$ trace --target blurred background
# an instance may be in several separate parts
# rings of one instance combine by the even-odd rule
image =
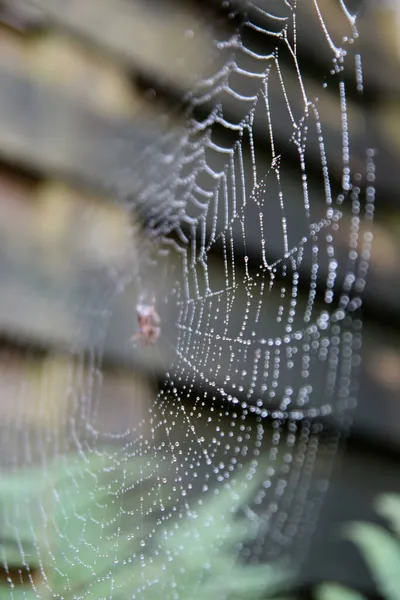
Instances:
[[[151,450],[165,454],[161,462],[175,461],[171,446],[178,444],[182,471],[173,473],[173,485],[193,491],[181,452],[199,472],[196,484],[203,493],[211,479],[201,461],[211,455],[213,464],[232,464],[251,447],[271,460],[287,461],[291,422],[298,420],[295,457],[302,456],[300,470],[277,475],[274,489],[288,487],[268,503],[268,510],[283,515],[246,556],[254,564],[292,554],[301,566],[295,588],[305,598],[323,581],[338,581],[371,598],[380,597],[378,587],[356,547],[338,535],[344,523],[357,520],[377,521],[372,502],[382,492],[400,492],[399,464],[400,454],[400,218],[397,205],[400,149],[399,1],[323,0],[305,2],[190,0],[0,0],[0,376],[1,446],[3,555],[1,598],[64,597],[118,598],[117,592],[79,592],[69,583],[57,589],[55,572],[76,568],[72,556],[53,557],[51,539],[44,540],[53,567],[42,564],[37,526],[46,511],[44,497],[25,523],[17,503],[30,496],[26,471],[50,478],[51,462],[72,454],[84,462],[95,448],[111,444],[119,465]],[[282,411],[288,388],[314,394],[309,413],[278,414],[260,423],[263,394],[257,379],[254,403],[230,388],[229,351],[215,360],[181,332],[188,331],[190,299],[204,261],[212,291],[226,293],[231,266],[241,282],[259,261],[265,244],[272,279],[269,294],[265,290],[257,336],[273,339],[280,335],[279,310],[286,311],[282,293],[288,249],[304,236],[304,219],[325,224],[329,193],[340,213],[333,239],[319,241],[299,258],[294,320],[299,329],[308,327],[307,308],[331,303],[326,290],[345,290],[352,273],[360,288],[349,291],[351,344],[340,345],[340,361],[353,351],[351,371],[331,385],[321,353],[293,369],[290,376],[282,369],[276,377],[276,404],[271,395],[265,407]],[[267,204],[262,236],[258,209],[242,215],[238,225],[213,233],[213,223],[223,221],[223,198],[248,181],[246,196],[257,200],[253,179],[263,186],[268,172],[276,172],[276,200]],[[244,139],[240,166],[234,165],[238,186],[218,191],[220,205],[203,222],[199,215],[215,190],[213,174],[224,171],[239,128]],[[138,332],[136,308],[140,301],[151,306],[154,300],[163,330],[158,344],[145,350],[129,340]],[[235,390],[252,390],[254,358],[237,352],[230,382]],[[229,307],[233,322],[243,323],[250,290],[243,284]],[[204,316],[200,330],[214,342],[219,328]],[[216,442],[217,436],[234,432],[239,450]],[[303,128],[303,115],[316,109],[315,125]],[[282,234],[282,188],[289,240]],[[266,80],[268,55],[277,67]],[[54,502],[55,483],[43,496]],[[126,597],[148,598],[144,589]],[[336,263],[332,279],[330,244]],[[168,497],[178,507],[179,491]],[[305,97],[319,100],[306,108]],[[84,548],[80,547],[79,562],[85,562]],[[304,205],[306,178],[309,208]],[[263,97],[262,111],[253,99]],[[192,439],[205,451],[193,450]],[[237,437],[238,422],[246,429]],[[188,181],[193,195],[187,202]]]

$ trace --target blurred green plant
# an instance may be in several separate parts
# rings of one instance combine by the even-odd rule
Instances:
[[[160,483],[156,460],[132,458],[116,461],[115,448],[83,458],[70,457],[57,462],[44,474],[43,469],[2,476],[0,488],[0,511],[2,523],[1,552],[5,580],[0,583],[0,597],[26,600],[56,597],[66,599],[88,598],[122,600],[133,598],[144,600],[162,599],[197,600],[208,598],[218,600],[262,600],[287,597],[284,592],[294,580],[294,573],[286,564],[272,565],[245,565],[238,558],[242,547],[260,534],[259,519],[249,520],[242,511],[260,483],[256,476],[249,480],[244,468],[233,481],[215,490],[203,504],[188,504],[180,508],[165,479]],[[164,521],[163,517],[169,511],[178,516]]]
[[[317,592],[317,600],[365,600],[364,596],[357,592],[353,590],[347,588],[339,584],[335,583],[326,583],[319,586]]]
[[[381,595],[387,600],[400,600],[400,495],[391,493],[379,495],[375,505],[375,509],[378,515],[387,520],[391,530],[373,523],[355,522],[345,527],[345,537],[355,543],[359,549],[370,570],[374,580]],[[318,600],[364,600],[363,596],[352,590],[334,583],[327,583],[320,586],[317,593]]]

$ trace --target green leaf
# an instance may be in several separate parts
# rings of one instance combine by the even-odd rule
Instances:
[[[387,600],[399,600],[400,580],[400,544],[398,539],[382,527],[371,523],[354,523],[347,530],[347,537],[357,545],[369,567],[376,582],[381,592]]]
[[[375,504],[377,513],[388,521],[390,525],[399,537],[400,535],[400,495],[393,493],[388,493],[379,496]]]
[[[336,583],[324,583],[317,588],[316,595],[317,600],[366,600],[364,596],[357,592],[353,590]]]

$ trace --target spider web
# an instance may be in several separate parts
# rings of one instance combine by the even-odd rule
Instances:
[[[130,268],[112,274],[111,282],[101,284],[89,308],[92,326],[90,348],[75,350],[66,391],[71,406],[66,447],[57,444],[57,431],[42,432],[39,439],[23,433],[25,448],[42,447],[42,472],[50,468],[46,436],[55,440],[55,455],[63,458],[68,445],[78,452],[75,467],[64,461],[70,493],[63,499],[61,486],[51,483],[52,500],[64,516],[62,529],[48,513],[41,501],[35,510],[29,502],[4,514],[5,530],[15,532],[15,514],[24,514],[30,530],[37,532],[37,522],[56,527],[55,541],[64,540],[70,548],[59,565],[49,536],[41,544],[35,532],[33,552],[17,541],[25,566],[37,564],[46,584],[44,593],[31,581],[37,597],[59,597],[51,574],[58,573],[68,597],[96,597],[90,587],[77,593],[66,569],[80,566],[96,581],[109,581],[109,599],[122,593],[116,574],[119,563],[138,565],[127,578],[132,598],[144,598],[160,579],[145,579],[146,568],[154,562],[161,548],[154,542],[169,523],[176,523],[176,536],[187,518],[194,519],[208,499],[234,487],[238,474],[245,472],[249,483],[258,482],[243,511],[251,523],[256,522],[263,532],[250,547],[237,546],[238,555],[255,563],[279,558],[289,553],[304,559],[328,485],[340,440],[346,433],[357,398],[357,371],[360,360],[362,324],[358,314],[368,269],[374,201],[374,153],[366,148],[364,165],[352,161],[352,133],[359,135],[347,107],[349,93],[362,93],[361,57],[356,53],[356,19],[341,1],[336,2],[343,19],[341,37],[335,40],[317,2],[310,3],[319,29],[315,34],[331,64],[319,84],[303,75],[297,24],[303,3],[281,1],[270,12],[250,3],[241,18],[232,10],[229,17],[238,24],[226,39],[215,32],[215,63],[222,66],[188,92],[185,128],[165,134],[157,147],[145,147],[139,162],[147,163],[146,176],[135,180],[141,192],[131,199],[127,172],[114,180],[127,211],[141,211],[146,220],[138,264],[134,252]],[[105,346],[115,306],[134,282],[138,289],[138,300],[150,303],[153,296],[162,321],[162,337],[154,350],[137,350],[150,356],[160,388],[137,426],[117,435],[96,430]],[[89,464],[92,457],[101,460],[112,481],[104,491],[116,509],[112,522],[104,523],[93,507],[80,508],[79,493],[86,477],[92,478],[94,494],[103,485]],[[127,510],[124,496],[129,489],[146,488],[151,477],[154,481],[136,508]],[[115,539],[106,528],[129,517],[138,527]],[[114,550],[110,566],[99,569],[104,541]],[[127,551],[123,543],[136,535],[142,540],[139,551]],[[169,559],[178,563],[193,543],[192,538]],[[173,584],[163,588],[163,597],[177,597]],[[139,474],[128,461],[138,458],[143,462]],[[322,112],[333,123],[334,137],[321,116]],[[323,429],[328,418],[341,429]],[[135,334],[133,305],[131,323],[128,338]],[[105,452],[99,442],[113,444]],[[124,146],[124,164],[131,159]]]

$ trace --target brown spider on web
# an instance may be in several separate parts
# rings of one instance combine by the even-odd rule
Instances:
[[[161,319],[155,307],[155,300],[153,300],[152,304],[139,303],[136,308],[137,318],[139,331],[133,336],[132,340],[137,342],[142,347],[154,346],[157,342],[161,334]]]

